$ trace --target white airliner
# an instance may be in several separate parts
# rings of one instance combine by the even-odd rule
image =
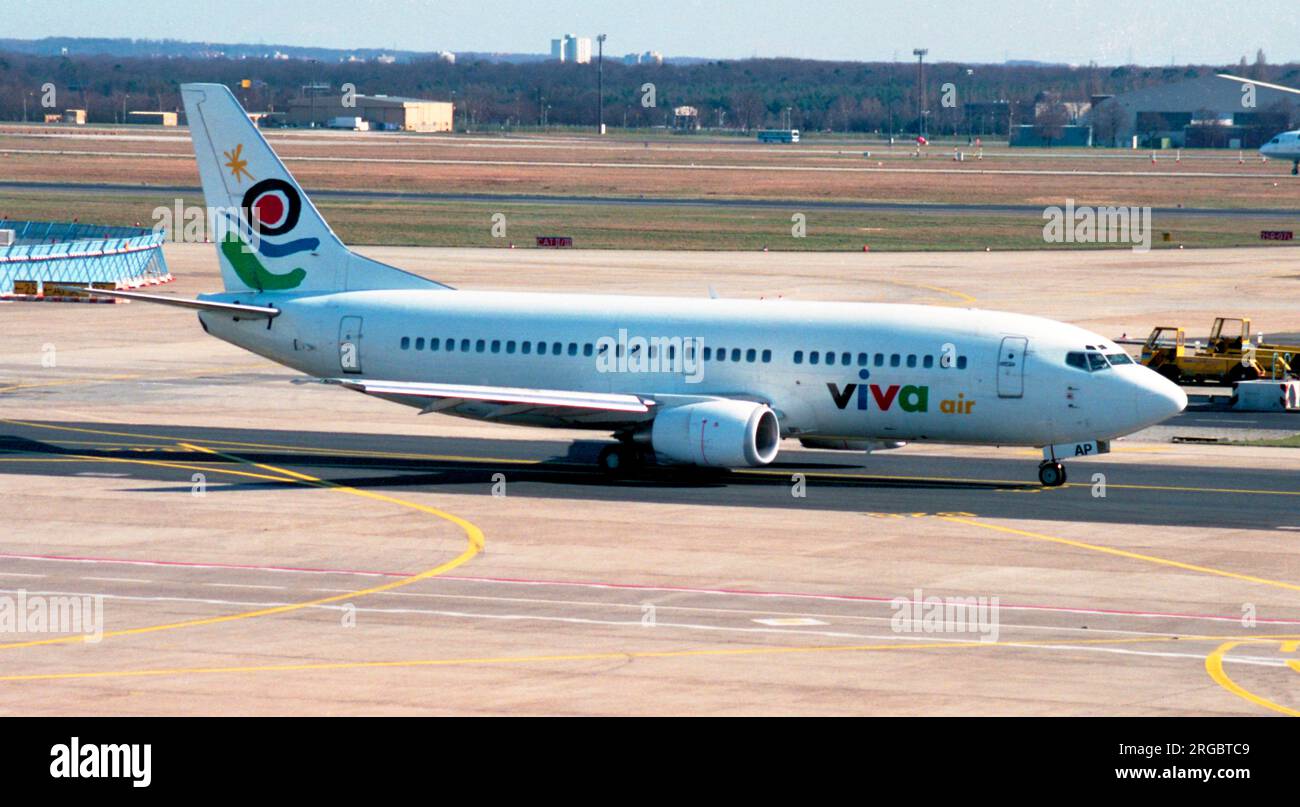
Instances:
[[[1261,154],[1271,159],[1286,160],[1293,162],[1292,175],[1300,175],[1300,130],[1294,130],[1279,134],[1263,145],[1259,150]]]
[[[507,423],[599,430],[619,438],[601,453],[600,465],[612,473],[632,472],[643,462],[734,468],[772,464],[783,437],[799,438],[806,446],[867,450],[913,441],[1043,447],[1038,479],[1048,487],[1065,483],[1062,457],[1104,452],[1111,438],[1134,432],[1182,411],[1188,400],[1180,388],[1139,364],[1103,336],[1044,318],[980,310],[904,305],[463,291],[431,281],[353,253],[337,238],[224,85],[188,83],[182,90],[207,206],[224,210],[232,226],[219,239],[217,254],[226,291],[189,300],[130,292],[111,292],[119,297],[191,307],[207,333],[313,377],[421,410]]]

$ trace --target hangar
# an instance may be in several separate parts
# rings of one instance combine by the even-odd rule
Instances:
[[[359,117],[368,122],[372,130],[391,130],[421,132],[450,132],[453,128],[453,103],[386,95],[355,95],[348,98],[352,105],[345,105],[345,97],[341,94],[324,95],[311,95],[290,101],[286,118],[288,124],[294,126],[325,126],[332,120],[343,117]]]
[[[1096,142],[1101,145],[1135,146],[1160,148],[1183,147],[1255,148],[1280,131],[1290,128],[1296,118],[1297,91],[1260,81],[1251,84],[1248,92],[1243,81],[1218,75],[1209,75],[1177,83],[1140,89],[1097,101],[1090,115]]]

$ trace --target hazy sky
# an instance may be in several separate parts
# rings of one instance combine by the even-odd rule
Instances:
[[[928,2],[848,0],[748,0],[727,3],[704,0],[661,0],[589,2],[545,2],[521,0],[219,0],[0,0],[3,37],[94,36],[421,50],[547,52],[552,36],[608,34],[607,51],[616,55],[653,49],[667,54],[729,58],[772,56],[864,60],[910,59],[913,47],[929,47],[931,61],[999,62],[1009,58],[1075,63],[1229,63],[1262,48],[1271,62],[1300,61],[1300,6],[1275,0],[1091,0],[1085,3],[1068,0],[932,0]]]

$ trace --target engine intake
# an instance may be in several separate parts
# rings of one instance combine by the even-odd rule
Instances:
[[[682,405],[666,409],[655,417],[651,431],[651,444],[656,453],[674,462],[711,467],[765,466],[774,460],[779,450],[780,430],[776,414],[765,404],[744,401],[724,400]]]

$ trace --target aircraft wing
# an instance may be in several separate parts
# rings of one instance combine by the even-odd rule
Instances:
[[[528,388],[375,380],[356,378],[330,378],[323,381],[379,397],[429,400],[423,411],[434,412],[452,408],[467,402],[480,402],[502,405],[502,414],[515,414],[532,410],[577,410],[589,412],[627,413],[635,415],[649,414],[656,403],[651,399],[632,394],[604,393]]]

